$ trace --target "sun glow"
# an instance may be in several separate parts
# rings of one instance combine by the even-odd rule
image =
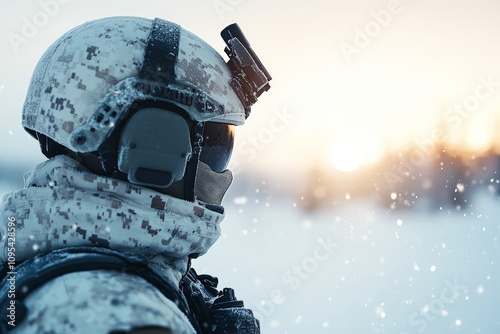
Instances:
[[[376,162],[382,157],[383,151],[383,147],[379,138],[372,134],[364,132],[356,132],[344,132],[335,137],[331,144],[329,154],[331,164],[338,170],[344,172],[351,172],[355,171],[364,165]]]
[[[466,141],[469,148],[470,149],[477,152],[485,151],[488,149],[494,138],[494,133],[491,121],[484,117],[485,118],[475,118],[470,121],[466,130]]]

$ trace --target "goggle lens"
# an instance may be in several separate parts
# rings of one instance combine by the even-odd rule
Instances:
[[[234,143],[234,126],[227,124],[211,122],[207,122],[204,127],[202,147],[200,158],[200,160],[209,166],[212,170],[212,171],[220,173],[227,169],[233,149]]]

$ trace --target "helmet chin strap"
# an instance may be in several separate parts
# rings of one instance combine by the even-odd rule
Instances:
[[[230,170],[226,170],[220,173],[215,172],[210,169],[210,167],[201,161],[199,160],[195,185],[195,197],[202,202],[214,205],[221,205],[223,198],[232,182],[233,176]]]

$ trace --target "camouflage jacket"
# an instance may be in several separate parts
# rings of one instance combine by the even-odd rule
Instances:
[[[220,235],[220,223],[225,215],[208,209],[201,203],[183,201],[154,191],[117,180],[91,174],[76,161],[66,156],[58,156],[39,165],[25,177],[25,187],[5,196],[0,204],[0,262],[5,265],[14,257],[17,263],[69,247],[94,247],[116,251],[122,254],[142,257],[152,271],[166,282],[177,287],[189,266],[189,259],[206,253]],[[26,302],[30,311],[27,321],[16,329],[16,333],[52,333],[50,328],[59,328],[55,333],[105,333],[150,324],[165,325],[166,318],[175,333],[194,333],[193,329],[176,305],[142,277],[97,270],[66,274],[53,280],[31,294]],[[12,234],[15,241],[15,252],[8,252]]]

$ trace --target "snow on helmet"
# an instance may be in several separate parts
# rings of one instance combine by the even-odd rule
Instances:
[[[23,111],[23,126],[31,132],[42,134],[75,152],[93,152],[104,142],[133,103],[139,100],[164,100],[174,104],[187,111],[194,121],[210,121],[238,125],[242,125],[248,115],[250,106],[258,95],[269,88],[268,74],[257,59],[257,64],[252,59],[253,53],[249,45],[245,46],[235,38],[231,41],[234,51],[226,50],[232,59],[228,65],[214,49],[198,37],[175,24],[161,19],[152,20],[132,17],[113,17],[88,22],[71,30],[58,39],[43,55],[34,72]],[[256,92],[245,93],[241,82],[253,84],[258,77]],[[247,96],[256,97],[249,100]],[[248,68],[254,70],[250,74]]]
[[[271,77],[253,51],[237,24],[229,26],[220,33],[227,45],[225,51],[229,57],[227,64],[213,48],[196,36],[171,22],[160,19],[153,20],[131,17],[113,17],[88,22],[64,34],[43,55],[34,72],[23,111],[23,125],[33,135],[39,139],[43,153],[49,157],[62,153],[77,156],[85,166],[96,172],[111,176],[115,173],[126,173],[131,183],[152,187],[166,188],[178,181],[190,170],[190,189],[195,178],[198,158],[215,172],[222,172],[226,167],[232,150],[233,134],[230,126],[243,124],[250,112],[250,108],[261,94],[269,89]],[[96,160],[101,166],[97,170],[88,166],[96,166]]]

